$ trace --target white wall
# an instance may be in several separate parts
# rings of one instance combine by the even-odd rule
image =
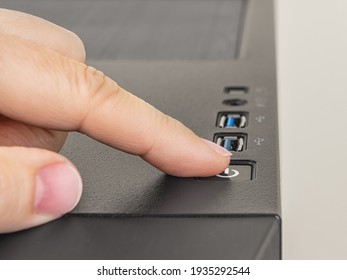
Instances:
[[[277,0],[277,37],[280,120],[282,184],[283,235],[283,259],[347,259],[347,0]]]

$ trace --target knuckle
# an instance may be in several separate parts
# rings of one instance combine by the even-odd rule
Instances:
[[[105,104],[111,97],[113,98],[120,95],[121,89],[114,81],[106,76],[102,71],[98,70],[94,67],[79,63],[77,67],[75,67],[74,74],[70,78],[70,87],[72,91],[76,93],[75,96],[79,100],[76,100],[76,104],[83,104],[79,106],[80,110],[83,110],[78,112],[78,116],[80,116],[75,118],[80,120],[77,126],[77,130],[80,130],[89,114],[100,108],[100,106]]]
[[[107,82],[105,74],[91,66],[84,65],[82,70],[76,72],[76,84],[78,88],[78,95],[83,99],[89,102],[92,101],[100,96],[105,94],[105,87]]]
[[[92,98],[100,94],[106,83],[106,77],[104,73],[91,66],[86,66],[84,69],[82,80],[83,80],[83,84],[87,87],[88,98]]]

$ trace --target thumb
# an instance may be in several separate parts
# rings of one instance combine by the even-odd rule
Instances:
[[[76,168],[66,159],[61,155],[48,151],[34,148],[12,147],[0,147],[0,233],[16,231],[28,228],[42,224],[58,218],[75,207],[80,198],[82,190],[82,183],[81,178]]]

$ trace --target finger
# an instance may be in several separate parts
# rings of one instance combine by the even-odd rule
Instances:
[[[141,156],[150,163],[168,174],[180,176],[210,176],[218,173],[225,169],[229,162],[230,153],[213,143],[204,141],[179,122],[165,115],[140,99],[121,88],[112,80],[99,71],[47,49],[29,43],[23,44],[19,39],[7,36],[0,36],[0,52],[2,56],[0,63],[0,82],[2,86],[0,90],[0,112],[11,118],[42,127],[60,130],[78,130],[98,140],[127,152]],[[141,126],[137,123],[141,119]]]
[[[48,21],[38,17],[24,13],[0,8],[0,16],[1,20],[0,29],[0,33],[10,35],[16,36],[22,39],[35,43],[44,47],[52,49],[61,54],[84,63],[86,55],[83,43],[77,35],[66,29]]]
[[[32,148],[14,147],[0,147],[0,233],[16,231],[39,225],[53,220],[61,216],[65,213],[73,209],[79,200],[82,192],[82,182],[77,170],[67,159],[60,155],[49,151]]]
[[[14,146],[33,147],[37,147],[54,151],[59,151],[63,145],[65,141],[67,132],[44,129],[37,127],[25,124],[21,122],[10,119],[0,114],[0,146]]]
[[[4,9],[0,9],[0,16],[1,20],[0,29],[0,33],[5,34],[12,35],[34,43],[47,48],[50,48],[63,55],[84,63],[86,54],[84,46],[79,37],[70,31],[63,28],[57,25],[40,18],[25,13]],[[59,151],[65,141],[67,134],[66,132],[42,129],[38,127],[26,125],[20,122],[1,116],[0,117],[0,146],[15,146],[38,147],[55,151]]]

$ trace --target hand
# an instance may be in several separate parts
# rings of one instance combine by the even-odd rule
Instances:
[[[0,233],[15,231],[39,225],[57,218],[74,208],[80,198],[82,191],[82,181],[77,170],[71,162],[58,153],[64,142],[68,131],[78,131],[116,148],[141,157],[152,165],[169,174],[179,176],[211,176],[223,171],[229,163],[230,153],[214,143],[201,139],[179,122],[165,115],[135,96],[123,89],[101,72],[84,64],[85,52],[83,44],[77,36],[66,30],[42,19],[22,13],[0,9],[0,161]],[[141,128],[136,124],[141,117]]]

